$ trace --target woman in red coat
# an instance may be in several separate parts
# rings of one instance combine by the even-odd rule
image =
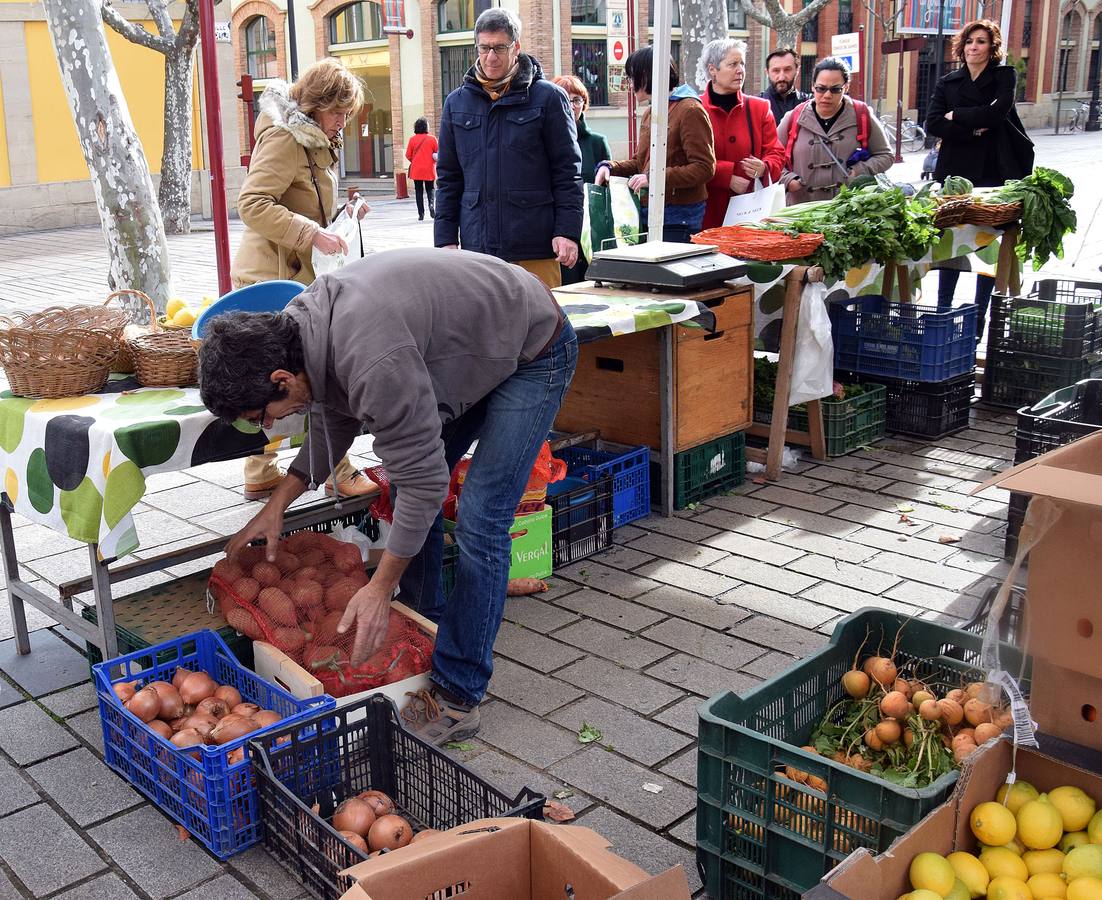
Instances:
[[[422,117],[415,120],[414,133],[407,145],[405,155],[410,164],[408,175],[414,183],[419,220],[424,220],[424,193],[427,192],[428,204],[430,217],[435,217],[434,194],[434,184],[436,177],[436,161],[438,149],[437,138],[429,133],[426,119]]]
[[[753,191],[755,178],[761,179],[763,184],[775,182],[780,177],[785,150],[777,140],[776,126],[768,100],[743,94],[746,66],[746,43],[733,39],[717,39],[704,46],[698,68],[697,83],[707,82],[700,99],[712,122],[717,170],[707,186],[708,192],[703,228],[721,226],[731,197]]]

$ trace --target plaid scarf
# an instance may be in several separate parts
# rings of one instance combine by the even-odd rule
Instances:
[[[494,80],[485,75],[480,60],[476,60],[474,70],[475,77],[479,83],[490,97],[491,101],[496,101],[508,91],[512,81],[516,75],[519,67],[519,56],[518,59],[503,77],[498,80]]]

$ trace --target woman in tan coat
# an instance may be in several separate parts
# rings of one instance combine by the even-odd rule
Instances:
[[[337,208],[338,167],[343,127],[362,104],[362,86],[352,73],[330,58],[310,66],[294,84],[278,81],[268,86],[260,98],[255,143],[248,172],[239,195],[238,211],[246,227],[230,273],[234,288],[274,279],[292,280],[307,284],[313,281],[312,249],[329,254],[348,249],[342,239],[323,230],[332,220]],[[244,496],[249,500],[268,498],[283,478],[274,451],[246,459]],[[374,484],[343,458],[334,473],[340,496],[353,496],[373,492]],[[325,492],[334,494],[331,478]]]

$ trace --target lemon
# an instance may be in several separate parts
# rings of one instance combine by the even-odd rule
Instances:
[[[996,794],[996,801],[1001,805],[1005,805],[1015,816],[1022,805],[1031,800],[1039,798],[1039,793],[1033,785],[1025,781],[1017,781],[1012,785],[1003,785]]]
[[[1093,816],[1088,824],[1087,829],[1090,844],[1102,844],[1102,811],[1099,811]]]
[[[206,308],[212,305],[216,302],[216,298],[208,296],[204,296],[202,300],[202,308]]]
[[[1057,849],[1053,848],[1042,850],[1031,850],[1024,853],[1022,857],[1031,876],[1044,873],[1061,873],[1063,864],[1064,853]]]
[[[173,297],[167,302],[166,309],[166,314],[167,318],[172,319],[178,311],[186,307],[186,301],[178,297]]]
[[[905,900],[943,900],[943,896],[931,890],[923,889],[919,889],[904,895]]]
[[[1068,885],[1066,896],[1069,900],[1102,900],[1102,879],[1091,877],[1086,877],[1075,880]]]
[[[1089,836],[1087,831],[1078,831],[1074,832],[1066,832],[1058,845],[1058,849],[1066,854],[1075,847],[1085,844],[1090,843]]]
[[[1015,838],[1017,827],[1014,814],[997,802],[988,801],[977,805],[972,811],[969,819],[972,832],[981,843],[993,847],[1008,843]]]
[[[1048,792],[1048,800],[1060,811],[1063,821],[1064,830],[1070,832],[1079,831],[1086,828],[1091,819],[1096,813],[1096,801],[1077,786],[1060,786]]]
[[[171,320],[173,325],[182,327],[192,325],[196,320],[197,316],[195,312],[186,306],[176,311]]]
[[[965,884],[958,878],[957,878],[951,891],[942,900],[972,900],[973,896],[981,896],[979,895],[973,895]]]
[[[958,880],[962,882],[973,897],[982,896],[986,891],[990,876],[985,867],[975,855],[967,852],[957,851],[948,855],[947,860],[952,867]]]
[[[1102,845],[1092,844],[1086,844],[1074,848],[1064,857],[1063,872],[1066,876],[1069,883],[1083,877],[1089,877],[1102,879]]]
[[[1032,894],[1026,883],[1022,880],[1006,876],[1001,876],[991,880],[989,885],[987,895],[988,900],[1033,900]]]
[[[1031,877],[1027,884],[1034,898],[1060,898],[1066,896],[1067,884],[1058,874],[1050,873],[1041,873]]]
[[[1063,824],[1060,812],[1054,805],[1046,800],[1039,799],[1029,801],[1021,806],[1017,814],[1017,836],[1027,848],[1037,850],[1055,847],[1063,835]]]
[[[956,879],[956,875],[952,866],[946,858],[933,852],[924,852],[919,854],[912,860],[909,870],[910,881],[913,888],[931,890],[943,898],[951,890]]]
[[[1025,864],[1019,856],[1004,847],[989,847],[981,852],[979,859],[992,878],[1003,876],[1009,876],[1024,881],[1028,879],[1029,873]]]

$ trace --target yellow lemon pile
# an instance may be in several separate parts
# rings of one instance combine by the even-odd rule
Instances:
[[[204,297],[200,305],[196,307],[179,297],[172,297],[166,305],[165,321],[175,327],[191,327],[203,310],[204,310],[215,302],[215,297]]]

